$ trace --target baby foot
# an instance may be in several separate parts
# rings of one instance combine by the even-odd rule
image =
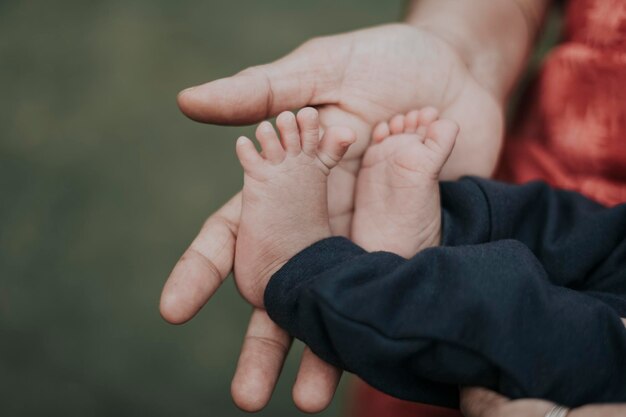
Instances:
[[[384,250],[409,258],[422,249],[440,244],[441,214],[438,178],[441,170],[453,149],[459,129],[455,122],[438,119],[438,112],[432,107],[393,117],[390,122],[382,122],[373,130],[373,143],[366,152],[357,182],[355,210],[352,232],[352,239],[368,251]]]
[[[331,236],[329,221],[327,197],[327,175],[340,161],[350,145],[356,140],[352,130],[345,128],[329,128],[320,140],[319,133],[318,113],[315,109],[305,108],[296,115],[287,111],[279,115],[276,122],[280,135],[280,139],[270,122],[262,122],[255,133],[263,152],[259,154],[251,141],[243,136],[238,139],[236,149],[238,157],[244,169],[244,182],[241,218],[238,233],[234,271],[238,288],[245,299],[257,307],[262,307],[265,287],[272,275],[294,255],[317,241]]]

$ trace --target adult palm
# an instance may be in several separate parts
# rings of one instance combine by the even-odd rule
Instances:
[[[179,106],[188,117],[201,122],[230,125],[255,123],[285,110],[308,106],[318,107],[322,128],[338,125],[350,127],[357,133],[357,141],[338,169],[334,170],[329,180],[329,208],[333,230],[337,234],[349,236],[354,205],[354,191],[361,158],[369,142],[371,130],[376,123],[399,113],[426,106],[437,107],[443,116],[456,121],[462,127],[456,148],[442,175],[448,179],[467,174],[489,175],[495,165],[503,126],[502,103],[475,79],[459,52],[443,39],[429,31],[402,24],[395,24],[310,40],[285,57],[273,63],[249,68],[232,77],[215,81],[183,91],[179,96]],[[160,309],[164,318],[173,323],[182,323],[192,318],[209,299],[232,269],[240,208],[240,199],[239,194],[207,220],[200,233],[175,267],[163,290]],[[252,317],[232,387],[233,398],[239,406],[250,411],[258,410],[268,402],[290,344],[290,338],[271,322],[263,310],[256,310]],[[319,411],[329,404],[341,374],[305,350],[298,378],[294,387],[294,400],[301,409],[311,412]]]

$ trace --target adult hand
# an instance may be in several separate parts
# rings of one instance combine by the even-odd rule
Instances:
[[[337,125],[350,127],[357,133],[357,141],[338,169],[333,170],[329,180],[329,193],[331,225],[335,234],[349,235],[354,199],[354,188],[361,157],[368,144],[372,127],[395,114],[430,105],[438,108],[443,116],[458,121],[462,132],[443,175],[451,179],[463,174],[490,175],[496,162],[503,125],[502,97],[497,99],[474,78],[460,52],[433,32],[404,24],[395,24],[339,35],[311,40],[275,63],[249,68],[234,76],[185,90],[179,96],[179,106],[186,115],[197,121],[221,124],[249,124],[265,119],[285,110],[307,106],[317,106],[322,128]],[[162,316],[171,323],[182,323],[192,318],[211,297],[232,269],[235,243],[240,212],[240,198],[238,194],[208,220],[172,272],[163,290],[160,308]],[[257,310],[253,314],[232,386],[232,395],[238,407],[254,412],[264,407],[268,401],[290,345],[290,338],[272,323],[263,311]],[[341,373],[325,364],[306,349],[294,389],[294,401],[300,409],[310,412],[320,411],[330,403]]]

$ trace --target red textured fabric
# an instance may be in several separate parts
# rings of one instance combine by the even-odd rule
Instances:
[[[521,184],[533,180],[543,180],[554,186],[580,192],[601,203],[612,206],[626,201],[626,0],[571,0],[568,6],[564,41],[546,59],[540,75],[525,100],[517,120],[506,140],[498,173],[498,178]],[[381,393],[359,381],[354,388],[353,406],[346,415],[351,417],[461,417],[460,412],[402,401]]]
[[[360,380],[355,380],[352,388],[351,403],[346,415],[350,417],[463,417],[459,411],[455,410],[410,402],[397,399],[374,389]]]
[[[500,178],[517,183],[540,179],[558,187],[574,190],[607,205],[615,205],[626,201],[626,3],[622,0],[572,0],[569,4],[566,20],[565,41],[547,57],[537,81],[534,86],[504,147],[499,173]]]

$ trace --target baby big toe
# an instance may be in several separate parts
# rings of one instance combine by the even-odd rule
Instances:
[[[438,120],[431,124],[428,129],[426,134],[425,145],[436,155],[437,161],[442,166],[446,162],[454,147],[459,131],[459,127],[457,123],[449,120]]]
[[[341,160],[347,151],[350,145],[355,142],[356,138],[355,134],[351,129],[343,127],[332,127],[325,132],[319,144],[317,151],[318,158],[326,168],[331,169],[335,167]]]
[[[265,121],[259,125],[256,132],[256,136],[259,141],[260,142],[264,157],[270,162],[276,164],[281,162],[285,156],[285,152],[271,123]]]

